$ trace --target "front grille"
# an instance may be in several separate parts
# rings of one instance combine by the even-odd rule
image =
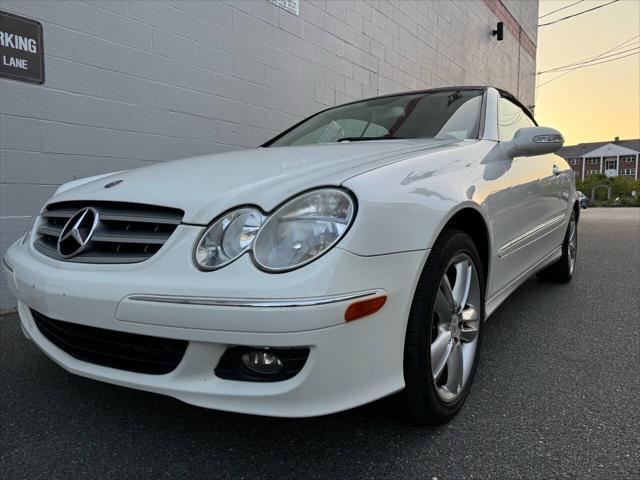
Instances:
[[[188,345],[187,341],[154,337],[136,334],[126,333],[88,326],[51,319],[31,309],[32,316],[40,332],[52,343],[70,355],[79,360],[108,367],[140,373],[161,375],[173,371],[181,361]]]
[[[66,261],[86,263],[134,263],[144,261],[156,253],[168,239],[182,220],[183,212],[177,209],[140,204],[109,202],[59,202],[47,206],[41,215],[41,221],[37,229],[34,245],[37,250],[50,257]],[[58,252],[57,245],[59,236],[68,220],[84,207],[93,207],[99,213],[99,223],[91,238],[90,242],[82,252],[72,258],[65,258]]]

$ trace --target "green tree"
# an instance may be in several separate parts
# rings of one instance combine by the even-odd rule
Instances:
[[[631,192],[634,190],[637,190],[637,182],[631,178],[622,176],[614,177],[609,180],[609,184],[612,189],[612,193],[613,197],[624,197],[631,196]]]
[[[576,188],[584,193],[586,196],[591,197],[591,193],[594,186],[603,185],[609,186],[609,179],[606,175],[602,174],[595,174],[586,176],[584,181],[576,180]],[[596,198],[606,200],[606,191],[602,189],[596,192]]]
[[[616,198],[620,198],[620,203],[624,205],[637,205],[640,201],[640,182],[631,178],[622,176],[608,178],[603,174],[595,174],[587,176],[584,181],[576,180],[576,189],[582,191],[587,197],[591,198],[592,189],[597,186],[604,185],[612,189],[611,201],[608,203],[612,203]],[[592,206],[607,206],[607,193],[605,189],[598,189],[596,192],[596,197],[593,201]],[[632,196],[632,191],[636,191],[636,197]]]

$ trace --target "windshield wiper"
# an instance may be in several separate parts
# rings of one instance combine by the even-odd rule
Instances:
[[[388,135],[382,135],[384,136],[370,137],[343,137],[336,140],[337,144],[339,142],[350,141],[348,142],[355,141],[367,141],[374,140],[401,139],[401,138]]]

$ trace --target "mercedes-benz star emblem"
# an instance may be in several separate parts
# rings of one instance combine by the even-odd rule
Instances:
[[[70,218],[63,228],[57,243],[57,249],[61,256],[65,258],[69,258],[77,255],[83,251],[88,245],[95,230],[99,222],[99,214],[94,208],[88,207],[79,211]]]

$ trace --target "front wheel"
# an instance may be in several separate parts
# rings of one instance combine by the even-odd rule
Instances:
[[[484,317],[484,279],[478,253],[472,239],[461,231],[447,230],[435,242],[417,286],[408,322],[404,356],[405,395],[409,411],[418,424],[439,424],[450,420],[460,409],[468,396],[478,362],[481,343],[482,324]]]

